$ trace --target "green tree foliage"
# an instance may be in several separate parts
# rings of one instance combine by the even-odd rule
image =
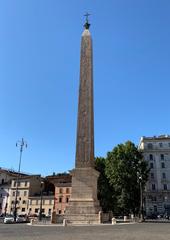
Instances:
[[[115,207],[113,208],[115,213],[120,214],[138,213],[139,209],[140,201],[140,197],[139,176],[142,180],[142,187],[144,187],[148,178],[149,171],[147,163],[143,159],[142,155],[137,148],[132,142],[129,141],[124,144],[120,144],[114,148],[111,152],[108,152],[107,157],[105,163],[105,176],[108,180],[110,185],[113,190],[114,197],[114,201]]]
[[[133,213],[138,213],[140,204],[140,189],[139,178],[142,184],[142,188],[143,190],[148,178],[149,171],[148,167],[147,162],[143,160],[142,154],[132,142],[129,141],[124,144],[120,144],[115,147],[112,151],[108,153],[106,158],[98,157],[95,162],[96,168],[100,173],[98,180],[98,198],[103,211],[113,211],[114,214],[120,214],[118,215]]]
[[[114,190],[109,181],[105,173],[105,165],[106,159],[101,157],[97,157],[95,162],[95,166],[96,170],[98,170],[100,174],[98,180],[98,198],[100,202],[100,207],[101,205],[102,209],[104,212],[113,211],[114,209],[115,203],[114,205],[115,197]]]

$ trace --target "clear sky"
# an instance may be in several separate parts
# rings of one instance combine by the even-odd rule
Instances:
[[[27,172],[48,175],[54,172],[62,172],[74,168],[76,135],[79,76],[80,40],[83,29],[84,19],[83,14],[87,11],[91,12],[90,20],[91,26],[90,30],[93,38],[94,58],[94,85],[95,129],[95,156],[105,156],[116,144],[131,140],[137,145],[141,136],[150,136],[170,133],[170,39],[170,0],[108,0],[104,1],[94,0],[61,0],[0,0],[0,167],[18,169],[19,151],[15,146],[16,141],[24,137],[28,144],[28,148],[23,153],[21,170]]]

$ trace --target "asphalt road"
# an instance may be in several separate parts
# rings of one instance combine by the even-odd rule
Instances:
[[[138,224],[114,225],[90,226],[69,226],[65,227],[61,226],[30,226],[23,224],[11,224],[7,225],[3,224],[0,224],[0,240],[60,240],[170,240],[170,223],[136,223]]]

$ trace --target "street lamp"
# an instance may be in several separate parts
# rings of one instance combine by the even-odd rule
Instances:
[[[140,221],[143,221],[144,220],[143,215],[143,196],[142,181],[142,176],[139,175],[138,179],[139,179],[140,194],[140,211],[139,209],[140,217]]]
[[[39,217],[39,221],[43,220],[42,219],[42,207],[43,193],[43,181],[41,181],[41,186],[40,199],[40,206]]]
[[[6,196],[5,209],[4,215],[6,216],[8,203],[9,192],[9,188],[8,191],[8,192]]]
[[[19,164],[17,177],[16,182],[16,189],[15,194],[14,209],[14,222],[16,222],[17,212],[17,199],[18,189],[18,185],[20,174],[21,163],[23,148],[26,147],[27,149],[27,144],[24,140],[23,137],[20,142],[19,140],[16,144],[16,147],[20,147],[20,151]]]

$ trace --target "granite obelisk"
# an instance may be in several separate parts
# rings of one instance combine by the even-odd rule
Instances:
[[[82,34],[81,45],[80,70],[79,100],[78,109],[77,134],[76,150],[76,154],[75,169],[72,170],[72,192],[68,207],[66,209],[66,220],[72,224],[77,223],[98,223],[99,221],[98,214],[100,210],[99,202],[97,199],[97,181],[99,173],[94,169],[94,121],[93,98],[93,61],[92,40],[91,35],[89,29],[90,25],[88,21],[88,15],[86,15],[86,22],[84,26],[84,30]]]

